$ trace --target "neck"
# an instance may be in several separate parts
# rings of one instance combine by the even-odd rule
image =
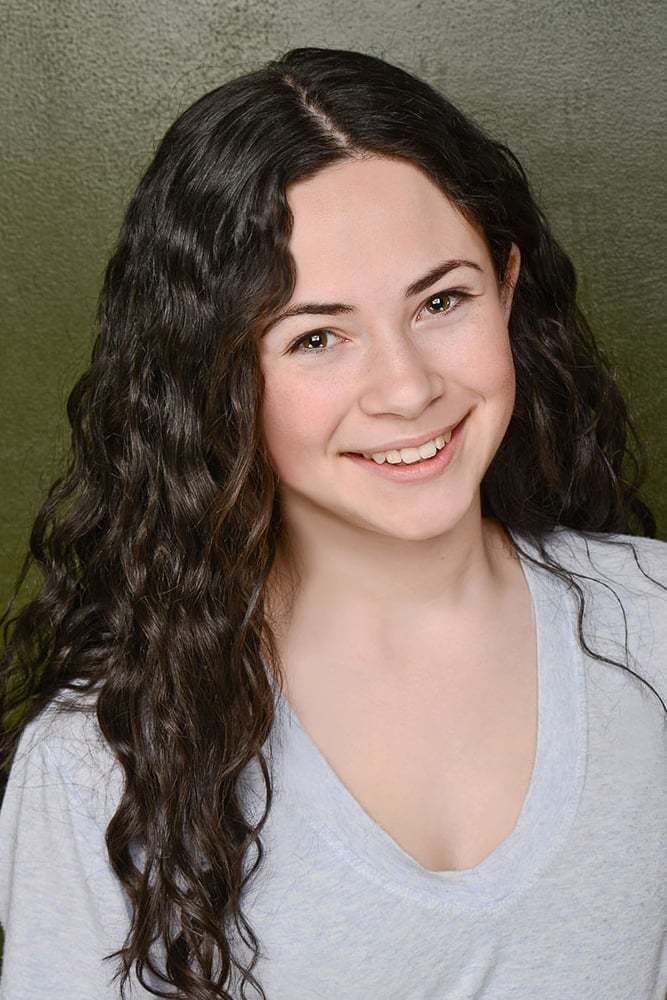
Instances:
[[[272,623],[280,629],[309,626],[320,637],[379,633],[385,640],[394,634],[398,640],[417,619],[422,628],[429,620],[452,623],[491,603],[507,582],[510,562],[516,559],[511,539],[499,521],[483,519],[477,505],[451,530],[439,537],[417,541],[391,538],[374,532],[359,532],[343,522],[327,523],[325,531],[313,519],[303,519],[306,525],[295,540],[291,533],[291,559],[288,567],[285,555],[278,559],[267,591]],[[294,582],[291,600],[285,601],[285,572]]]

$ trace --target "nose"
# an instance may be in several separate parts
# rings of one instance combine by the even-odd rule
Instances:
[[[392,331],[383,335],[378,334],[367,356],[367,368],[360,397],[360,406],[367,414],[393,413],[409,418],[417,416],[442,394],[444,383],[441,373],[436,370],[433,360],[402,332]]]

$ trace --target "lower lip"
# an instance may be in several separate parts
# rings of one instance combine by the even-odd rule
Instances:
[[[390,480],[397,482],[421,482],[435,477],[448,467],[459,451],[461,438],[466,424],[467,416],[453,429],[450,441],[432,457],[410,464],[392,464],[386,461],[380,464],[355,453],[345,453],[345,456],[369,471]]]

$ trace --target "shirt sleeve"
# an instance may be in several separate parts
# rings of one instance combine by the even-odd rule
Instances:
[[[108,861],[104,839],[105,825],[100,823],[98,784],[104,778],[92,768],[93,757],[72,752],[77,740],[66,742],[58,732],[45,726],[48,710],[23,729],[0,811],[0,919],[4,932],[3,962],[0,977],[0,1000],[36,1000],[39,996],[55,1000],[120,1000],[120,979],[112,980],[121,963],[118,957],[104,961],[104,956],[122,947],[131,921],[131,904]],[[140,985],[133,971],[126,985],[126,995],[137,1000],[154,996]],[[68,714],[60,725],[72,725]]]

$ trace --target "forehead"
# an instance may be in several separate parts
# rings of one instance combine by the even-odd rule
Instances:
[[[367,275],[384,275],[389,286],[396,280],[405,285],[406,271],[417,273],[421,264],[426,268],[444,257],[476,259],[483,265],[489,258],[484,239],[433,181],[418,166],[403,160],[376,157],[363,160],[350,160],[325,168],[313,177],[290,186],[286,193],[294,219],[290,248],[296,262],[298,286],[323,288],[333,281],[357,284]]]

